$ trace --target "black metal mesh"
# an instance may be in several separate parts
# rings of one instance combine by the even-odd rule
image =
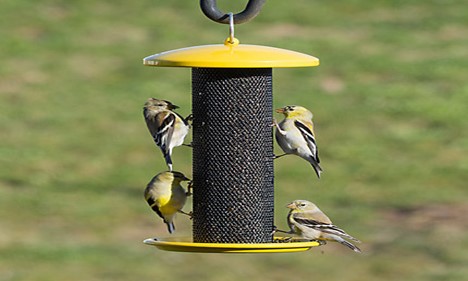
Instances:
[[[202,68],[192,68],[193,126],[193,179],[194,183],[193,208],[193,242],[216,243],[271,243],[274,220],[273,155],[272,122],[272,69]]]

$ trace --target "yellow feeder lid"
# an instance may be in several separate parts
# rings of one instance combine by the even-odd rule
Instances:
[[[239,244],[233,243],[203,243],[185,242],[189,239],[167,239],[149,238],[142,241],[146,244],[154,246],[161,250],[169,251],[182,252],[220,253],[278,253],[297,252],[306,251],[314,247],[320,246],[320,243],[316,241],[304,242],[281,242],[282,238],[280,237],[275,237],[275,243],[254,243],[250,244],[246,243]]]
[[[236,38],[231,43],[228,37],[224,44],[205,45],[172,50],[149,56],[143,59],[143,64],[148,66],[171,67],[195,67],[218,68],[265,68],[310,67],[319,65],[319,59],[315,57],[297,52],[278,48],[254,45],[241,45]]]

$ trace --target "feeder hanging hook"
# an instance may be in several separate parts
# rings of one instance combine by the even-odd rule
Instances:
[[[219,10],[217,6],[216,0],[200,0],[200,5],[201,9],[206,16],[210,19],[216,22],[225,24],[229,24],[229,14],[224,13]],[[246,22],[252,19],[257,16],[260,11],[266,0],[249,0],[244,10],[241,12],[234,15],[234,24],[238,24]]]
[[[228,13],[229,19],[229,34],[228,43],[233,44],[235,44],[234,29],[234,17],[233,13]]]

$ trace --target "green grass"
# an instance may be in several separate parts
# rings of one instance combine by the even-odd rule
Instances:
[[[357,255],[341,246],[332,244],[304,253],[247,255],[188,254],[157,251],[141,243],[144,238],[167,235],[165,227],[146,205],[142,197],[144,187],[154,174],[166,168],[146,129],[141,111],[145,99],[152,96],[168,99],[181,106],[180,112],[185,116],[190,110],[190,69],[144,68],[141,61],[144,56],[172,49],[203,44],[222,43],[227,36],[227,26],[213,23],[201,14],[197,1],[112,1],[8,0],[0,2],[0,168],[0,281],[27,280],[177,280],[285,280],[293,277],[299,280],[465,280],[468,275],[467,203],[468,159],[468,132],[467,39],[468,19],[461,1],[268,1],[259,16],[251,22],[236,26],[236,37],[243,43],[274,46],[318,56],[322,64],[317,68],[274,69],[274,105],[278,107],[289,104],[301,104],[314,111],[318,143],[325,172],[321,181],[317,180],[308,164],[291,156],[275,161],[276,225],[285,228],[286,203],[297,198],[313,200],[340,226],[362,240],[363,255]],[[180,147],[173,152],[177,169],[191,175],[191,157],[188,148]],[[191,235],[190,221],[181,216],[176,221],[179,236]],[[242,11],[244,3],[218,1],[223,10]]]

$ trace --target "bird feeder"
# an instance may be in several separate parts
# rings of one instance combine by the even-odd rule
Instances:
[[[143,241],[162,250],[192,252],[222,252],[226,253],[283,252],[294,252],[307,250],[314,246],[319,246],[318,242],[296,242],[282,243],[274,235],[274,197],[273,136],[272,129],[273,117],[272,68],[311,67],[319,65],[319,60],[312,56],[288,50],[264,46],[241,44],[234,36],[234,24],[241,23],[253,18],[259,11],[265,0],[256,1],[250,0],[244,11],[238,14],[224,14],[217,9],[215,0],[204,1],[200,0],[200,4],[203,11],[209,18],[217,22],[229,24],[230,29],[229,37],[221,44],[198,46],[168,51],[149,56],[143,59],[144,65],[159,67],[187,67],[192,69],[192,94],[193,134],[192,138],[193,156],[193,237],[188,239],[169,239],[151,238]]]

